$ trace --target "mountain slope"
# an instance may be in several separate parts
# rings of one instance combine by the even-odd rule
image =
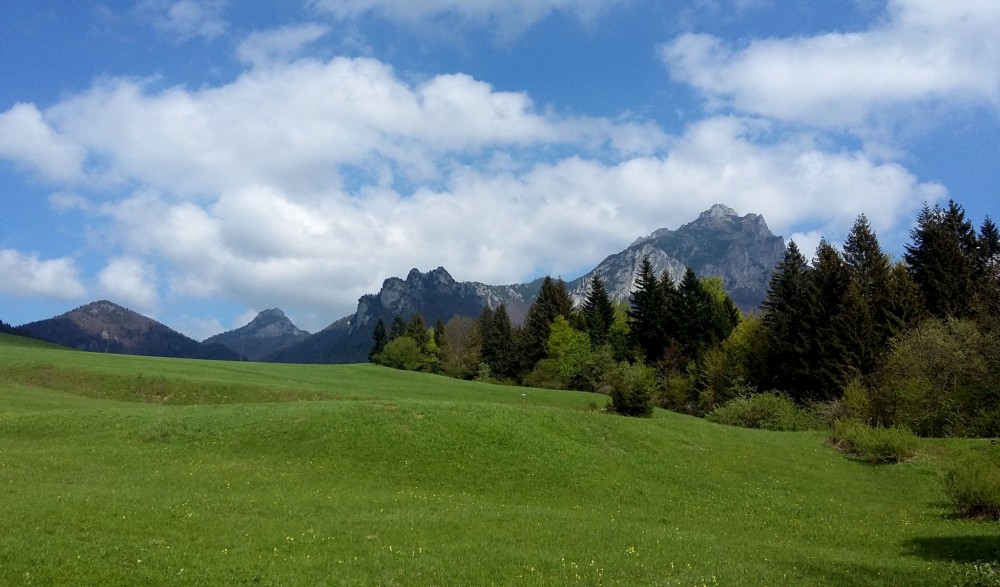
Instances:
[[[204,339],[203,344],[220,344],[250,360],[257,360],[311,336],[310,333],[295,326],[279,308],[261,311],[251,322],[242,327]]]
[[[755,311],[765,297],[772,268],[781,260],[785,250],[784,239],[771,233],[761,215],[749,214],[741,217],[731,208],[717,204],[693,221],[674,230],[664,228],[637,240],[624,251],[609,256],[591,271],[566,284],[577,305],[585,299],[593,273],[600,275],[612,297],[626,301],[634,285],[640,262],[648,254],[657,273],[666,271],[678,283],[689,265],[701,276],[719,276],[733,301],[745,312]],[[267,359],[282,362],[366,362],[374,325],[381,318],[387,327],[397,314],[406,320],[418,311],[430,326],[438,319],[445,321],[456,315],[478,317],[484,305],[495,307],[505,303],[513,322],[521,322],[539,290],[542,279],[523,284],[493,286],[475,282],[457,282],[443,267],[425,273],[413,268],[405,279],[394,277],[385,280],[379,293],[361,296],[356,313],[339,321],[346,327],[323,333],[319,339],[305,342]]]
[[[239,358],[236,353],[220,345],[200,343],[177,332],[154,320],[106,300],[101,300],[80,307],[56,317],[23,325],[19,330],[34,338],[85,351],[171,357],[235,360]]]

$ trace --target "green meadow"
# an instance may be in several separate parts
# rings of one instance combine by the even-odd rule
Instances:
[[[875,467],[841,455],[817,432],[780,433],[732,428],[660,410],[649,420],[600,414],[604,395],[495,386],[364,365],[288,365],[214,362],[80,353],[4,335],[0,345],[0,585],[984,585],[1000,550],[998,524],[955,518],[940,486],[939,471],[952,445],[977,441],[924,441],[914,462]]]

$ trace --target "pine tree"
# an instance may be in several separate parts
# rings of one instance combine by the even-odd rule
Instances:
[[[430,340],[430,335],[425,321],[423,317],[419,312],[415,312],[407,325],[405,330],[404,335],[413,339],[418,345],[421,351],[426,351]]]
[[[809,375],[800,387],[799,392],[805,391],[813,399],[827,400],[839,397],[846,383],[860,374],[860,361],[857,350],[864,345],[862,341],[871,339],[872,323],[859,285],[852,280],[851,270],[838,251],[824,239],[817,249],[813,269],[808,275],[813,295],[813,305],[807,319],[809,326],[807,339]]]
[[[400,315],[395,315],[390,327],[388,335],[388,343],[405,334],[407,325]]]
[[[505,378],[514,378],[517,374],[517,350],[513,327],[505,305],[501,304],[495,311],[485,307],[480,319],[480,324],[482,343],[481,357],[496,377]]]
[[[388,341],[388,335],[382,318],[379,318],[374,327],[372,335],[373,339],[373,344],[368,354],[368,359],[371,363],[376,356],[384,350],[384,348]]]
[[[965,219],[964,209],[952,200],[946,209],[924,206],[917,218],[917,226],[910,232],[913,243],[905,245],[905,259],[914,281],[922,293],[927,311],[935,317],[966,317],[970,315],[975,291],[975,268],[977,253],[977,239],[971,223]]]
[[[719,342],[713,323],[713,311],[714,301],[709,292],[705,289],[692,268],[688,266],[678,289],[679,303],[676,312],[671,313],[676,316],[677,328],[672,334],[686,357],[692,360],[697,359],[701,352],[713,343]]]
[[[647,364],[652,364],[662,358],[669,341],[667,329],[667,303],[666,294],[652,267],[651,258],[647,255],[641,260],[635,286],[630,296],[630,308],[628,314],[635,343],[641,350]]]
[[[591,279],[591,286],[583,306],[583,313],[584,321],[592,346],[597,347],[601,346],[608,342],[611,328],[614,322],[614,309],[602,279],[595,272]]]
[[[890,339],[899,333],[898,326],[903,320],[892,314],[893,308],[889,298],[891,294],[889,261],[865,215],[861,214],[855,222],[844,245],[844,260],[857,287],[857,292],[866,309],[855,318],[867,322],[856,324],[860,338],[855,342],[858,346],[856,350],[862,374],[871,374],[888,351]]]
[[[801,399],[809,396],[811,379],[810,342],[811,315],[813,310],[813,295],[808,276],[809,269],[803,256],[795,243],[791,240],[781,262],[777,265],[770,278],[768,294],[762,305],[763,309],[762,324],[767,385],[786,391]]]
[[[529,372],[537,362],[546,356],[548,340],[550,335],[551,326],[557,316],[562,316],[569,321],[573,310],[573,303],[564,283],[561,279],[556,280],[547,275],[543,281],[538,296],[529,309],[525,321],[521,336],[521,372]]]

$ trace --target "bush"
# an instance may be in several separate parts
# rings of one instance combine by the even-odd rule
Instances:
[[[907,429],[899,427],[875,428],[856,420],[841,420],[834,425],[830,433],[830,441],[841,450],[874,464],[883,464],[900,462],[911,458],[915,455],[918,442],[917,437]]]
[[[791,399],[772,390],[771,392],[743,395],[733,399],[706,415],[706,419],[717,423],[748,428],[784,431],[800,430],[806,428],[805,416]]]
[[[610,410],[621,415],[639,417],[649,417],[653,411],[652,398],[656,385],[656,378],[653,370],[641,363],[631,364],[623,361],[608,373],[605,380],[608,392],[611,397]]]
[[[945,492],[962,516],[974,518],[1000,519],[1000,462],[996,455],[982,450],[966,450],[954,457],[944,473],[943,480]]]

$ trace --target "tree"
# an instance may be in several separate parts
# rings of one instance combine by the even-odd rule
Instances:
[[[592,277],[589,291],[583,306],[583,316],[587,333],[593,346],[598,347],[606,344],[609,340],[611,329],[615,319],[613,306],[602,279],[595,272]]]
[[[407,335],[403,335],[394,339],[385,345],[384,350],[375,357],[375,363],[402,370],[417,371],[425,371],[430,369],[433,363],[432,358],[426,352],[422,351],[419,343]]]
[[[809,269],[803,256],[795,243],[791,240],[782,259],[771,275],[767,297],[762,305],[763,309],[762,325],[765,348],[765,369],[767,376],[766,386],[786,391],[799,400],[808,396],[811,379],[810,349],[809,344],[813,294],[808,277]]]
[[[448,376],[464,379],[470,379],[476,375],[481,358],[481,340],[479,323],[474,319],[462,316],[454,316],[444,326],[442,337],[443,342],[439,344],[441,351],[440,368]]]
[[[653,269],[650,257],[647,255],[641,260],[635,286],[630,295],[630,309],[628,313],[633,338],[648,363],[654,363],[663,357],[664,351],[669,343],[669,334],[667,330],[667,295]]]
[[[910,233],[913,243],[905,245],[904,257],[914,281],[923,295],[925,307],[930,314],[936,317],[968,317],[972,312],[972,299],[975,289],[975,269],[977,253],[977,239],[971,223],[965,219],[964,209],[952,200],[946,210],[938,206],[931,208],[925,204],[918,216],[916,226]]]
[[[567,319],[571,317],[573,309],[573,303],[563,281],[546,276],[543,281],[538,296],[529,308],[521,335],[521,354],[522,362],[520,367],[522,372],[530,371],[538,361],[545,357],[547,350],[547,343],[550,333],[550,327],[556,317],[561,316]]]
[[[372,335],[373,339],[373,344],[368,355],[368,360],[371,362],[375,356],[383,351],[388,341],[388,335],[382,318],[379,318],[374,327]]]
[[[649,417],[653,411],[652,400],[656,387],[656,377],[654,371],[641,362],[633,364],[622,362],[607,375],[606,381],[611,399],[610,409],[621,415],[637,417]]]
[[[850,268],[835,248],[824,239],[817,248],[813,269],[808,275],[814,302],[806,320],[809,326],[806,335],[808,373],[798,394],[805,392],[813,399],[827,400],[840,397],[845,384],[860,374],[860,360],[857,353],[872,336],[872,322],[858,285],[852,279]]]
[[[412,339],[416,341],[422,351],[426,351],[431,337],[423,317],[419,312],[415,312],[412,316],[406,327],[404,334]]]
[[[500,378],[514,378],[517,374],[517,349],[513,327],[505,305],[501,304],[495,311],[485,307],[480,319],[480,330],[482,338],[482,360],[489,366],[491,373]]]
[[[890,263],[865,215],[861,213],[856,220],[844,245],[844,260],[857,287],[857,291],[866,308],[870,325],[861,325],[867,334],[856,341],[860,371],[866,375],[872,373],[887,351],[891,338],[899,333],[901,325],[906,322],[905,317],[894,314],[899,308],[891,303],[892,289]]]
[[[388,337],[388,341],[392,341],[405,333],[408,324],[403,320],[401,316],[397,314],[394,318],[389,329]]]

